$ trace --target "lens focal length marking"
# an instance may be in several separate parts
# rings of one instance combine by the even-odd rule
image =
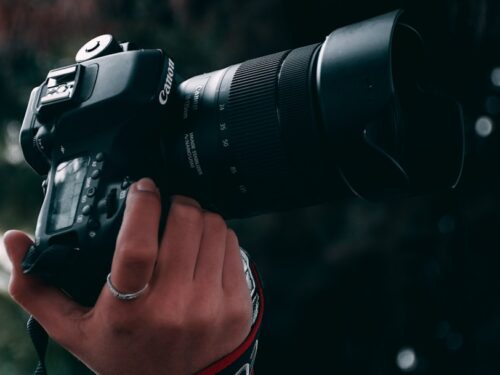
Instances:
[[[228,178],[229,178],[233,187],[233,192],[237,195],[247,195],[248,191],[248,187],[244,182],[237,165],[237,160],[231,148],[232,144],[228,124],[226,120],[227,114],[227,104],[229,100],[230,89],[233,78],[236,71],[239,67],[239,64],[228,68],[223,78],[219,89],[218,104],[219,130],[220,143],[222,147],[223,159],[228,162],[224,168]]]

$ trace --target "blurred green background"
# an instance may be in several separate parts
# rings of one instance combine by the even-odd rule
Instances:
[[[401,7],[406,9],[426,38],[443,90],[463,102],[467,128],[467,160],[462,183],[456,191],[375,204],[352,199],[312,208],[230,222],[260,267],[266,284],[267,309],[257,363],[257,374],[404,374],[500,374],[500,287],[498,169],[500,139],[496,126],[500,115],[500,4],[493,0],[398,1],[394,0],[307,0],[113,0],[105,1],[31,0],[0,0],[0,234],[10,228],[21,228],[32,234],[41,200],[40,178],[24,163],[17,138],[31,88],[41,83],[50,69],[72,63],[75,53],[86,40],[103,33],[112,33],[120,40],[129,40],[147,48],[162,48],[168,51],[185,77],[219,68],[268,53],[321,41],[332,29]],[[0,374],[30,374],[37,362],[24,328],[26,316],[6,295],[9,267],[4,252],[0,252]],[[54,344],[49,354],[49,374],[84,374],[89,372]]]

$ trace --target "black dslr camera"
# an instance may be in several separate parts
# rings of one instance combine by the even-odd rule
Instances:
[[[171,59],[161,50],[136,49],[131,43],[119,43],[109,35],[98,36],[81,48],[76,57],[76,64],[50,71],[42,85],[33,90],[22,127],[20,139],[25,159],[44,178],[45,198],[37,224],[35,240],[23,263],[24,272],[38,275],[60,287],[82,304],[93,305],[109,271],[129,184],[142,177],[153,177],[165,198],[173,194],[193,196],[207,209],[221,213],[226,218],[242,217],[314,204],[353,195],[374,199],[414,194],[452,187],[458,182],[463,162],[463,131],[461,109],[456,103],[426,88],[425,55],[419,34],[400,19],[401,12],[393,12],[376,18],[336,30],[322,43],[277,53],[181,81]]]

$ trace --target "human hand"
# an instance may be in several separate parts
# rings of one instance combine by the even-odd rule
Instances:
[[[13,298],[43,326],[50,336],[97,373],[105,375],[123,374],[194,374],[232,351],[242,343],[250,331],[252,320],[252,304],[243,269],[237,237],[226,225],[222,218],[214,213],[204,212],[194,200],[184,197],[175,197],[172,202],[162,240],[158,241],[161,208],[159,192],[150,179],[143,179],[130,187],[122,226],[118,238],[111,271],[111,283],[120,291],[126,293],[138,291],[149,283],[149,287],[139,298],[127,301],[118,300],[105,285],[94,308],[83,307],[70,299],[59,290],[21,272],[21,262],[27,249],[32,243],[28,236],[18,231],[9,231],[5,236],[5,246],[13,267],[9,290]]]

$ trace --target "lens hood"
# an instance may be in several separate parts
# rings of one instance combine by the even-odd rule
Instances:
[[[368,199],[379,199],[393,194],[408,195],[424,193],[431,190],[453,187],[457,184],[462,170],[464,153],[464,134],[461,107],[451,99],[436,94],[424,84],[427,78],[425,51],[422,40],[417,31],[403,21],[402,11],[395,11],[390,13],[338,29],[331,33],[321,47],[317,62],[316,79],[319,106],[323,129],[341,175],[354,193]]]

